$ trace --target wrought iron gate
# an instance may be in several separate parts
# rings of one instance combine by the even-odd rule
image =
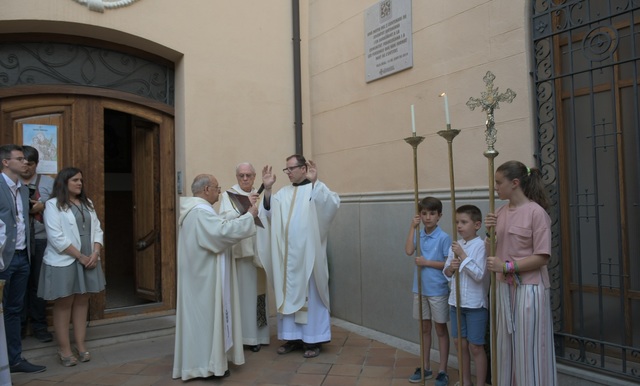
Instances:
[[[532,0],[533,75],[537,102],[538,160],[554,205],[552,209],[554,253],[550,265],[557,359],[575,365],[584,366],[640,381],[640,155],[640,0]]]

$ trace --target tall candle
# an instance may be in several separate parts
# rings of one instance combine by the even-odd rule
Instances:
[[[411,107],[411,111],[412,129],[412,133],[415,134],[416,134],[415,121],[415,115],[414,106],[412,103]]]
[[[450,118],[449,111],[448,98],[445,92],[444,92],[439,96],[444,97],[444,104],[445,110],[446,124],[449,125],[450,125]]]

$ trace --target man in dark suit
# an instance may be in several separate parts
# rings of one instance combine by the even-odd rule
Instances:
[[[11,373],[35,373],[44,371],[47,367],[32,364],[22,357],[21,326],[21,315],[30,271],[29,252],[30,234],[28,226],[29,222],[29,196],[28,187],[20,183],[20,175],[25,172],[27,167],[21,146],[16,145],[2,145],[0,149],[0,154],[2,177],[0,181],[0,218],[6,225],[6,241],[0,264],[0,279],[5,280],[3,299],[4,316],[7,350]]]

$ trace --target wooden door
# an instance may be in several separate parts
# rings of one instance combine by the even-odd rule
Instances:
[[[3,143],[14,143],[34,146],[40,151],[40,167],[48,163],[49,168],[46,173],[54,177],[61,168],[68,166],[77,167],[83,171],[84,186],[87,195],[93,202],[99,219],[103,224],[104,218],[103,139],[99,129],[102,125],[102,115],[96,113],[96,98],[90,97],[59,95],[46,95],[0,99],[0,137]],[[103,318],[105,291],[91,296],[89,316],[90,320]],[[103,266],[108,263],[108,249],[104,249],[102,262]],[[90,131],[84,128],[94,128]]]
[[[91,297],[89,315],[89,320],[123,317],[141,313],[165,311],[175,308],[176,298],[175,280],[176,204],[173,112],[159,106],[150,107],[131,99],[127,94],[111,92],[107,95],[83,95],[83,91],[97,91],[93,89],[79,88],[68,94],[39,93],[19,96],[0,88],[0,144],[15,143],[22,144],[25,125],[55,126],[57,139],[54,154],[58,169],[68,166],[75,166],[82,170],[88,197],[92,199],[102,226],[106,227],[105,213],[109,208],[105,207],[104,114],[106,109],[118,111],[128,114],[132,117],[132,173],[134,177],[132,200],[135,204],[133,242],[139,241],[130,258],[136,260],[136,281],[137,295],[155,302],[142,308],[130,307],[105,310],[106,298],[104,291]],[[109,245],[104,245],[102,262],[104,270],[114,261],[110,258]],[[111,277],[107,277],[107,292]]]
[[[135,286],[137,296],[154,301],[160,301],[161,285],[159,268],[161,251],[157,242],[159,231],[159,207],[157,198],[159,192],[158,163],[158,125],[151,122],[134,118],[132,126],[133,193],[134,235],[136,242],[134,246],[135,266]]]

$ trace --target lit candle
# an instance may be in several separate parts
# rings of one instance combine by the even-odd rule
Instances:
[[[444,104],[445,110],[446,124],[449,125],[450,125],[450,119],[448,102],[448,98],[445,92],[444,92],[439,95],[442,97],[444,97]]]
[[[412,128],[412,132],[415,136],[416,133],[415,122],[415,117],[414,106],[412,103],[411,108],[411,112]]]

